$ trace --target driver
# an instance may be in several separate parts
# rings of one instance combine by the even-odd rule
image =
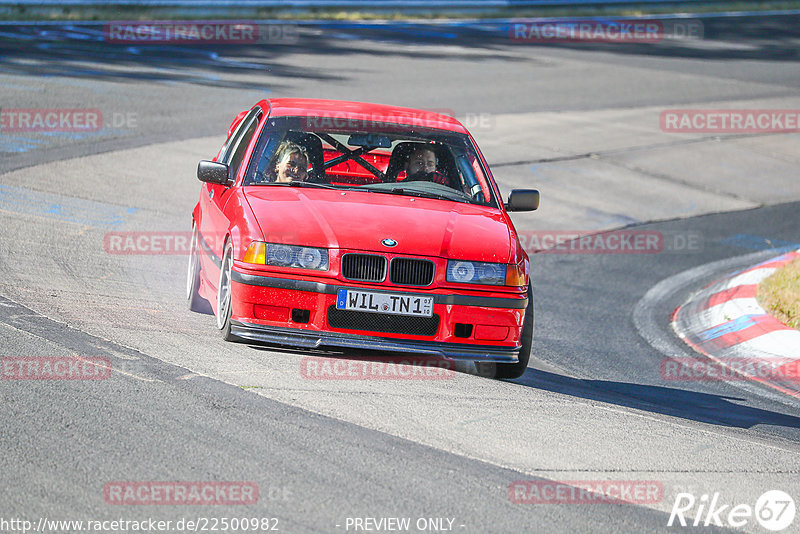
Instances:
[[[308,160],[308,156],[305,147],[289,141],[285,141],[278,147],[275,169],[275,182],[286,183],[294,181],[303,181],[307,178]]]
[[[420,147],[411,152],[408,157],[405,164],[406,180],[423,180],[430,181],[444,185],[448,185],[448,180],[446,176],[436,170],[437,166],[437,158],[433,149],[425,147]]]

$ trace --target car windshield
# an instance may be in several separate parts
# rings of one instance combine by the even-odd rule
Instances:
[[[357,190],[368,192],[422,197],[498,207],[486,173],[469,136],[455,132],[382,122],[322,117],[281,117],[269,119],[259,137],[245,175],[243,186],[287,186]]]

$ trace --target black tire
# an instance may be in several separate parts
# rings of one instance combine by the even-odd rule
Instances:
[[[193,223],[191,240],[189,254],[189,263],[187,273],[187,283],[186,294],[189,305],[189,309],[194,312],[205,313],[209,313],[211,309],[210,303],[199,294],[200,278],[199,243],[199,233],[194,223]]]
[[[239,338],[233,335],[231,330],[232,295],[231,278],[233,255],[233,250],[231,242],[227,241],[225,245],[223,257],[221,264],[220,277],[217,294],[217,314],[216,312],[217,325],[222,337],[226,341],[237,341]]]
[[[521,377],[527,369],[530,358],[532,344],[534,325],[533,296],[532,288],[529,284],[528,293],[528,303],[526,308],[521,336],[521,348],[517,363],[476,362],[476,368],[479,375],[491,378],[502,379],[512,379]]]

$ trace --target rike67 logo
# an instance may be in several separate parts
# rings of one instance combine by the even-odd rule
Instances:
[[[715,492],[709,499],[709,494],[704,494],[697,500],[693,494],[682,492],[677,494],[666,526],[672,526],[677,523],[681,526],[715,526],[741,528],[752,523],[753,519],[763,528],[770,531],[777,532],[787,529],[793,522],[796,512],[796,506],[792,497],[783,491],[777,490],[769,490],[762,494],[756,501],[754,506],[744,503],[734,505],[721,503],[719,492]]]

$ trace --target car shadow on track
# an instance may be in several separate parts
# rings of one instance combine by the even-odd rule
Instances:
[[[795,428],[800,428],[800,417],[793,416],[740,404],[748,401],[743,398],[717,395],[667,387],[603,380],[591,380],[574,378],[546,371],[529,368],[523,377],[513,382],[541,390],[564,394],[626,407],[710,424],[741,428],[751,428],[757,425],[771,425]]]
[[[567,395],[710,424],[741,428],[751,428],[757,425],[771,425],[800,429],[800,417],[752,407],[740,403],[748,402],[745,398],[718,395],[674,388],[614,381],[580,379],[538,369],[529,368],[522,377],[510,382],[545,391]],[[471,362],[455,362],[435,357],[391,354],[367,350],[353,350],[311,349],[271,346],[246,343],[250,348],[260,351],[279,351],[309,358],[345,362],[352,361],[386,363],[431,367],[481,377]],[[360,375],[352,378],[379,378]],[[387,368],[379,368],[382,374]]]
[[[471,362],[465,362],[449,360],[438,356],[407,353],[394,353],[365,349],[340,349],[326,347],[316,348],[309,348],[253,344],[247,341],[243,341],[251,348],[260,351],[277,351],[313,359],[326,360],[332,365],[335,361],[346,362],[371,362],[383,365],[381,366],[358,366],[350,369],[357,374],[346,376],[348,372],[343,366],[337,365],[339,371],[329,368],[328,373],[337,373],[341,376],[329,375],[325,377],[317,376],[306,378],[325,378],[378,379],[419,376],[413,373],[394,376],[389,376],[392,372],[385,367],[386,363],[409,367],[426,367],[441,370],[444,377],[451,376],[455,373],[476,374],[475,367]],[[301,360],[301,372],[306,368]]]

